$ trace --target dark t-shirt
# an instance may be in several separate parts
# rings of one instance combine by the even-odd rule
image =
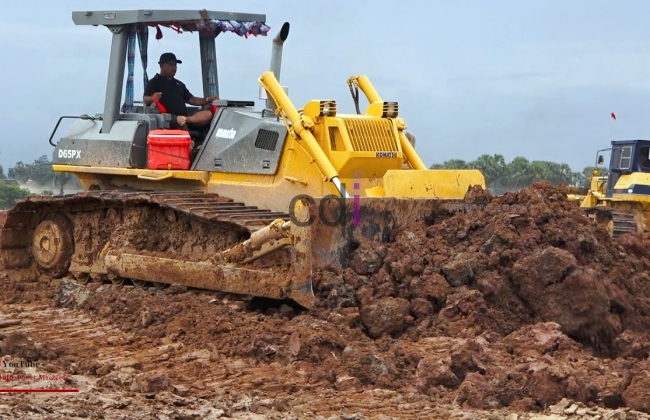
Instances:
[[[168,79],[157,73],[148,83],[144,91],[144,96],[150,96],[157,92],[163,92],[160,101],[165,107],[169,113],[177,115],[187,115],[187,109],[186,104],[193,96],[182,82],[174,78]]]

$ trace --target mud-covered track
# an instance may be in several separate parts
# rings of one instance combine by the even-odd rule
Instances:
[[[31,196],[17,202],[13,208],[0,216],[0,256],[3,268],[19,278],[34,278],[36,271],[35,263],[50,276],[58,278],[70,272],[85,281],[90,277],[108,280],[103,262],[107,247],[137,254],[141,251],[158,253],[159,256],[167,256],[166,251],[175,250],[176,259],[197,261],[204,260],[248,238],[251,234],[278,219],[289,220],[288,214],[250,206],[219,195],[189,192],[99,191],[89,191],[75,194],[55,196]],[[112,279],[117,284],[121,284],[121,279]],[[116,240],[116,234],[121,236],[121,242]],[[168,234],[173,229],[176,236]]]
[[[617,211],[612,211],[612,221],[611,234],[613,238],[617,238],[624,234],[629,233],[637,234],[642,235],[643,231],[642,227],[637,222],[634,213],[630,213]]]
[[[600,225],[607,230],[609,234],[612,238],[616,239],[625,234],[630,233],[643,236],[644,232],[644,228],[641,214],[633,210],[617,209],[609,207],[593,207],[584,209],[588,216],[596,223]]]

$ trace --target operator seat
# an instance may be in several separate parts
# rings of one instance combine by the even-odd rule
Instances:
[[[186,125],[180,129],[188,131],[192,140],[193,144],[192,150],[195,152],[199,149],[205,140],[208,133],[210,127],[210,123],[200,126],[190,126]],[[169,113],[164,105],[159,101],[154,101],[154,103],[158,109],[162,113]],[[218,109],[218,105],[212,105],[211,110],[213,116],[215,115]],[[172,118],[175,118],[177,116],[172,114]]]

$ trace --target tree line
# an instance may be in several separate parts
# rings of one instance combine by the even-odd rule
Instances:
[[[594,168],[593,166],[586,167],[580,172],[573,172],[568,164],[548,161],[532,161],[520,156],[507,163],[502,155],[498,154],[491,155],[485,154],[472,161],[467,162],[460,159],[453,159],[440,163],[431,165],[431,169],[477,169],[483,173],[486,180],[487,188],[494,194],[502,194],[508,191],[515,191],[526,187],[537,181],[546,181],[555,186],[562,184],[575,187],[588,188],[591,174]]]
[[[12,207],[16,200],[36,193],[29,188],[40,189],[39,193],[53,195],[56,193],[63,194],[65,188],[76,190],[80,190],[81,186],[76,176],[69,173],[58,173],[53,171],[51,162],[45,154],[31,163],[26,164],[21,161],[17,162],[13,168],[8,169],[7,174],[4,173],[4,168],[0,164],[0,209],[7,209]]]

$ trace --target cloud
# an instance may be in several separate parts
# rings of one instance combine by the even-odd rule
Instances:
[[[483,1],[449,2],[443,10],[434,3],[422,4],[405,18],[396,18],[396,4],[387,0],[376,0],[369,9],[363,2],[339,2],[327,9],[301,1],[270,2],[223,0],[214,8],[266,13],[272,36],[246,39],[225,33],[217,38],[221,96],[234,99],[258,99],[258,78],[269,66],[272,38],[285,20],[291,22],[291,32],[284,50],[282,84],[290,87],[290,97],[299,108],[311,99],[337,99],[343,112],[355,112],[345,79],[354,74],[366,74],[383,98],[400,102],[400,113],[418,139],[417,148],[426,164],[458,157],[472,159],[483,153],[561,159],[578,168],[593,160],[592,151],[608,143],[611,137],[647,137],[644,124],[649,106],[650,75],[646,64],[650,54],[643,40],[650,35],[650,28],[643,22],[650,9],[648,1],[630,0],[625,7],[603,0],[524,2],[505,0],[498,7]],[[13,2],[0,19],[0,37],[5,40],[3,53],[8,60],[3,93],[9,99],[0,114],[7,138],[20,139],[2,144],[0,162],[8,169],[18,160],[30,162],[52,149],[46,142],[59,115],[102,112],[111,35],[105,27],[82,27],[73,25],[70,11],[89,8],[87,1],[71,0],[62,8],[58,2]],[[149,76],[157,71],[156,57],[170,50],[184,58],[178,74],[194,94],[202,94],[197,34],[178,35],[165,28],[162,41],[149,38]],[[107,0],[93,3],[92,9],[178,9],[178,2],[170,0],[144,0],[136,6],[125,0]],[[136,61],[136,97],[142,94],[140,62]],[[188,0],[182,8],[201,9],[205,3]],[[608,115],[614,110],[620,119],[614,125]]]

